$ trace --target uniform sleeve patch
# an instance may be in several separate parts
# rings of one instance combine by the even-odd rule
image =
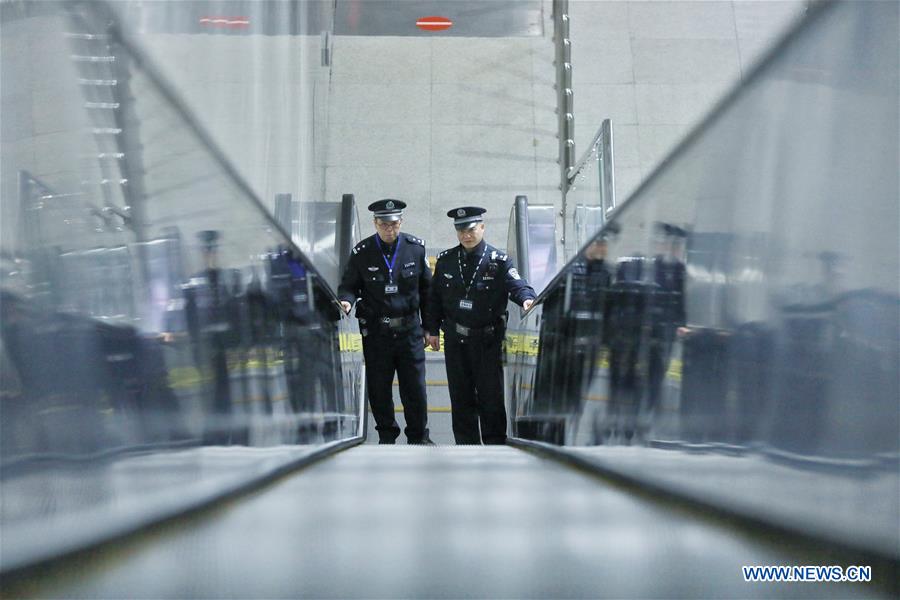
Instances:
[[[521,279],[521,278],[516,268],[512,267],[514,268],[509,269],[508,273],[513,279],[517,280]]]

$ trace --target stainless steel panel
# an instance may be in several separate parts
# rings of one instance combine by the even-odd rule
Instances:
[[[341,216],[341,202],[294,202],[292,209],[291,237],[294,241],[316,266],[319,272],[332,289],[336,290],[340,282],[338,236],[338,223]]]
[[[556,223],[557,219],[555,207],[551,205],[543,205],[529,204],[528,209],[529,228],[528,233],[529,259],[529,282],[538,293],[543,290],[557,272],[558,262],[556,238],[557,234]]]

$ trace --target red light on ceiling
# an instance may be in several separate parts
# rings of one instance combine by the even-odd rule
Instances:
[[[236,16],[238,17],[218,16],[206,16],[199,19],[199,24],[202,26],[214,28],[227,28],[232,29],[249,27],[250,22],[248,17]]]
[[[451,20],[445,17],[435,16],[422,17],[416,21],[416,26],[421,29],[427,31],[439,31],[449,29],[454,24]]]

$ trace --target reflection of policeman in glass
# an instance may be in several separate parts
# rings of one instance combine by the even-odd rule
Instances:
[[[645,329],[648,319],[648,302],[656,286],[643,280],[645,260],[643,256],[628,256],[620,258],[616,272],[616,282],[609,287],[605,312],[604,339],[609,349],[609,390],[607,426],[604,436],[622,435],[627,441],[633,437],[636,427],[637,415],[644,389],[645,379],[646,349]]]
[[[384,199],[368,206],[373,213],[377,233],[355,245],[340,285],[338,296],[345,311],[349,312],[357,298],[361,298],[355,309],[362,334],[369,400],[381,444],[393,444],[401,432],[394,416],[392,382],[396,370],[406,422],[405,434],[410,444],[432,443],[428,436],[425,379],[424,337],[419,314],[424,310],[431,284],[431,271],[426,260],[423,240],[401,232],[402,210],[407,204],[398,200]]]
[[[584,406],[584,400],[594,376],[602,347],[607,299],[607,293],[612,281],[612,272],[607,261],[608,240],[619,230],[617,224],[611,224],[606,230],[595,238],[584,251],[582,257],[571,265],[570,291],[569,306],[565,313],[564,338],[566,345],[566,355],[569,359],[562,372],[569,374],[561,382],[565,404],[570,410],[574,410],[575,424]]]
[[[657,228],[662,237],[660,252],[653,258],[653,272],[654,282],[658,287],[654,296],[648,355],[648,369],[649,389],[647,409],[650,413],[657,408],[661,397],[664,378],[669,365],[677,328],[683,326],[686,320],[684,300],[685,265],[682,259],[683,251],[683,243],[687,232],[676,226],[659,222]]]
[[[606,293],[613,276],[606,260],[608,239],[619,227],[613,223],[604,232],[598,235],[566,269],[559,285],[549,292],[542,305],[539,355],[535,378],[535,403],[539,409],[553,414],[559,418],[553,426],[550,421],[543,424],[544,431],[535,432],[538,439],[559,444],[566,444],[565,431],[560,427],[568,422],[570,431],[576,432],[584,405],[585,398],[596,370],[596,365],[602,346]]]
[[[509,298],[527,309],[535,297],[534,290],[521,278],[509,257],[484,241],[483,207],[462,207],[448,212],[455,225],[460,245],[442,252],[437,260],[426,325],[432,349],[439,349],[438,329],[443,328],[445,335],[445,355],[452,409],[452,421],[456,444],[504,444],[506,439],[506,414],[503,396],[503,378],[501,350],[505,332],[506,310]]]
[[[227,342],[231,327],[225,306],[230,297],[226,282],[217,260],[219,232],[212,230],[198,232],[204,264],[204,270],[193,276],[184,288],[186,304],[186,317],[189,331],[195,343],[195,358],[200,365],[204,363],[201,354],[208,357],[215,383],[213,394],[213,405],[216,412],[227,413],[231,412],[231,398],[226,354]]]

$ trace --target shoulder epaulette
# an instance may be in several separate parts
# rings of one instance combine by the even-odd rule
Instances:
[[[498,260],[504,263],[508,259],[508,255],[502,252],[495,250],[491,251],[491,260]]]
[[[425,241],[422,239],[416,237],[409,234],[405,234],[406,239],[410,242],[418,245],[425,246]]]
[[[450,253],[453,248],[449,248],[451,249],[447,249],[439,253],[437,256],[438,259]]]
[[[367,246],[368,240],[364,240],[360,242],[352,249],[352,254],[356,254]]]

